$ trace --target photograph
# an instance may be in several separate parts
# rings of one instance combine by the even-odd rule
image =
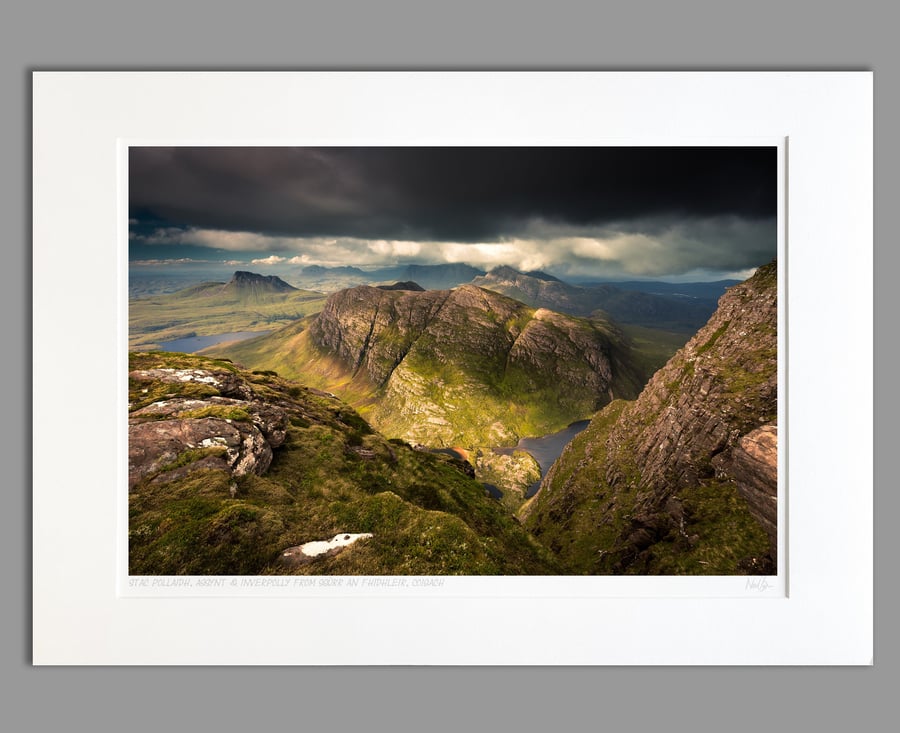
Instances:
[[[779,233],[780,147],[769,144],[733,146],[438,146],[348,147],[131,144],[125,149],[127,198],[127,350],[127,568],[129,576],[776,576],[779,571]]]

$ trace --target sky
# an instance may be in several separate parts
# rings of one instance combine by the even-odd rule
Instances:
[[[398,264],[466,263],[487,270],[499,264],[572,278],[702,280],[746,277],[776,255],[777,160],[775,147],[661,148],[615,147],[481,148],[131,147],[129,155],[129,254],[133,272],[141,267],[176,268],[206,263],[267,273],[310,265],[371,267]]]

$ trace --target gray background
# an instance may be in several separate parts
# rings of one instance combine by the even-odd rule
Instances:
[[[3,97],[0,173],[4,255],[2,271],[3,323],[8,342],[3,365],[3,495],[0,555],[3,564],[2,625],[3,716],[17,730],[48,730],[89,720],[96,730],[216,729],[221,730],[366,726],[418,730],[498,727],[561,730],[568,725],[739,731],[791,725],[839,730],[861,727],[896,695],[897,650],[895,573],[889,561],[897,554],[896,532],[890,531],[899,503],[888,465],[890,418],[897,406],[896,388],[885,375],[897,330],[886,318],[897,249],[886,245],[888,217],[897,195],[898,63],[895,47],[896,19],[885,2],[632,2],[607,8],[593,3],[459,2],[358,2],[296,3],[286,9],[273,2],[155,2],[126,7],[123,2],[32,2],[7,3],[0,12],[0,75]],[[148,69],[751,69],[874,69],[876,102],[876,252],[876,658],[872,668],[825,668],[311,669],[178,668],[78,669],[30,667],[31,430],[30,71],[34,69]],[[852,334],[835,334],[838,344],[852,344]]]

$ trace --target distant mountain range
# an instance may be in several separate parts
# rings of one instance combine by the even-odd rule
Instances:
[[[619,285],[595,284],[588,286],[573,286],[543,272],[522,273],[510,267],[495,268],[472,281],[475,285],[501,293],[535,307],[544,307],[572,315],[589,316],[602,310],[602,314],[622,324],[635,324],[647,327],[692,332],[704,324],[717,307],[714,297],[686,297],[676,294],[676,289],[691,290],[689,286],[677,286],[666,283],[648,283],[658,292],[650,293]],[[716,293],[720,286],[707,287],[703,284],[692,284],[696,292]]]
[[[674,283],[661,281],[617,281],[577,282],[580,287],[589,288],[610,286],[618,289],[643,292],[648,294],[669,295],[718,300],[731,287],[740,283],[742,281],[731,279],[707,282]]]
[[[448,289],[470,282],[476,277],[483,275],[485,271],[465,264],[449,263],[447,264],[425,265],[414,264],[385,267],[369,270],[363,270],[357,267],[345,266],[331,268],[315,265],[304,267],[290,278],[305,288],[331,292],[362,284],[382,283],[387,284],[399,281],[412,281],[427,289]]]

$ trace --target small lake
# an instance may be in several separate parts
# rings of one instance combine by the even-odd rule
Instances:
[[[524,450],[533,456],[540,465],[542,480],[567,444],[590,424],[589,419],[573,423],[566,428],[558,432],[535,438],[522,438],[515,447],[494,448],[494,453],[510,455],[517,450]],[[537,491],[540,485],[540,480],[531,485],[526,493],[526,498],[532,497]]]
[[[193,353],[217,344],[232,341],[240,341],[269,334],[271,330],[265,331],[251,331],[235,332],[204,336],[192,336],[159,343],[160,350],[185,353]]]

